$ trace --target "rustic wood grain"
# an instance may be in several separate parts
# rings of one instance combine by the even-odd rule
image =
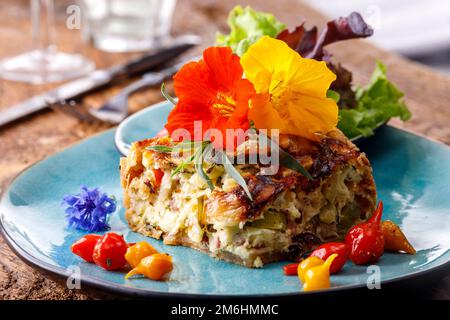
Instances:
[[[392,120],[393,125],[406,128],[441,141],[450,145],[450,78],[436,73],[430,69],[374,47],[365,41],[353,41],[335,45],[330,48],[336,59],[353,71],[356,82],[363,83],[368,80],[376,59],[380,59],[388,66],[389,76],[406,94],[406,100],[414,116],[407,124]],[[27,166],[66,147],[75,142],[107,128],[107,125],[89,125],[55,112],[46,111],[18,123],[0,130],[0,189],[4,189],[10,179]],[[310,24],[323,25],[324,17],[296,0],[261,1],[255,0],[240,1],[198,0],[179,0],[173,28],[175,34],[194,33],[202,36],[204,46],[212,43],[216,30],[226,31],[226,14],[236,4],[250,4],[257,9],[273,12],[282,20],[293,26],[306,17]],[[85,290],[73,291],[66,289],[63,284],[56,282],[25,264],[8,248],[3,239],[0,238],[0,299],[81,299],[114,297],[109,295],[94,293]],[[29,49],[29,1],[25,0],[18,1],[4,0],[0,4],[0,57],[5,57]],[[57,1],[59,43],[62,49],[69,52],[74,51],[82,52],[96,62],[98,67],[106,67],[123,61],[131,55],[104,53],[81,43],[78,31],[64,28],[65,8],[71,1]],[[51,87],[52,86],[35,86],[5,81],[0,81],[0,110]],[[130,107],[133,112],[162,99],[157,88],[134,94],[130,102]],[[108,96],[120,89],[120,85],[85,98],[84,103],[91,105],[99,105]],[[448,291],[439,287],[436,291],[448,298]],[[192,53],[199,53],[201,48],[196,48]]]

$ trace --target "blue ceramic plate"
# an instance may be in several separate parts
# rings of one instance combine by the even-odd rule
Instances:
[[[115,130],[110,130],[86,140],[34,165],[18,176],[4,192],[0,205],[1,226],[6,240],[15,251],[28,262],[43,269],[65,276],[79,269],[83,283],[126,294],[148,296],[198,295],[209,296],[239,296],[295,295],[304,293],[296,277],[283,277],[282,270],[283,262],[270,264],[261,269],[250,269],[214,259],[193,249],[163,245],[161,241],[147,238],[130,231],[124,217],[118,167],[120,155],[114,144]],[[418,252],[415,256],[386,253],[378,263],[382,284],[435,272],[450,267],[450,149],[446,146],[385,125],[373,138],[365,141],[360,147],[367,153],[372,163],[379,196],[385,203],[385,218],[393,220],[400,225]],[[124,280],[124,272],[108,272],[82,261],[70,252],[70,245],[85,233],[67,229],[61,200],[65,194],[77,193],[81,184],[96,186],[118,198],[119,208],[110,221],[112,231],[123,234],[129,243],[146,239],[159,250],[171,254],[174,258],[175,268],[169,281],[157,282],[145,279]],[[117,131],[116,142],[125,143],[151,136],[161,129],[171,107],[166,104],[159,104],[128,119]],[[366,267],[348,263],[340,274],[331,277],[333,291],[366,286],[369,275]]]

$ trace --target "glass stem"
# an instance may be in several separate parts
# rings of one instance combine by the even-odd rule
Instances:
[[[32,34],[32,41],[34,49],[36,52],[36,57],[43,65],[47,64],[52,54],[56,52],[55,37],[54,14],[54,0],[31,0],[31,8]]]

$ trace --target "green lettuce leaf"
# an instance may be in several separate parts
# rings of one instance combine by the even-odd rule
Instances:
[[[240,56],[246,52],[250,45],[256,42],[260,38],[265,35],[272,37],[276,37],[280,32],[286,28],[284,24],[278,21],[272,14],[261,12],[257,12],[248,6],[244,8],[240,6],[236,6],[231,11],[228,18],[228,24],[231,30],[230,34],[226,35],[218,33],[216,36],[216,41],[217,45],[226,46],[230,46],[234,52]]]
[[[338,127],[347,137],[351,138],[362,135],[366,137],[372,135],[375,128],[381,124],[388,121],[391,117],[398,117],[404,121],[411,119],[411,114],[404,102],[402,98],[405,95],[392,83],[386,78],[386,68],[382,63],[377,62],[376,67],[372,75],[370,83],[366,87],[358,88],[356,92],[357,106],[353,109],[342,109],[338,112],[340,117]]]

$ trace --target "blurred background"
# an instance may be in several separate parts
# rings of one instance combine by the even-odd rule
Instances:
[[[182,33],[179,21],[190,31],[200,27],[198,21],[191,21],[197,14],[186,12],[187,0],[163,0],[30,0],[1,0],[0,5],[2,19],[0,33],[3,48],[0,53],[0,59],[8,57],[14,52],[18,54],[29,51],[32,47],[42,46],[44,41],[50,41],[67,52],[86,55],[86,43],[92,44],[95,48],[108,52],[131,52],[148,50],[157,43],[159,39],[165,39],[174,28],[176,33]],[[384,49],[396,52],[406,57],[430,66],[441,73],[450,74],[450,2],[446,0],[328,0],[292,0],[303,2],[330,17],[345,16],[352,11],[359,11],[375,30],[374,36],[367,40]],[[220,10],[209,0],[203,0],[198,9],[214,19],[215,11]],[[78,5],[83,13],[81,17],[81,25],[77,26],[74,20],[64,28],[68,16],[77,14],[70,5]],[[91,70],[93,65],[87,65],[90,61],[77,61],[84,69],[73,76]],[[44,10],[47,5],[55,12],[55,20],[49,20]],[[48,22],[57,28],[49,31],[44,29]],[[226,30],[225,21],[217,22]],[[262,1],[261,8],[269,6]],[[215,30],[210,31],[212,41]],[[29,18],[30,13],[34,15],[34,20]],[[300,15],[298,20],[307,18]],[[28,7],[29,11],[23,9]]]
[[[374,35],[367,40],[384,49],[393,51],[412,59],[430,66],[436,70],[450,75],[450,1],[445,0],[334,0],[304,0],[305,3],[331,17],[347,15],[350,11],[358,11],[375,30]]]
[[[291,29],[304,20],[308,28],[317,25],[320,30],[324,28],[326,21],[341,16],[347,16],[353,11],[358,11],[375,30],[373,36],[363,40],[355,40],[331,45],[330,50],[336,59],[353,72],[354,84],[367,84],[376,59],[382,59],[388,66],[388,75],[406,94],[406,101],[414,111],[422,108],[423,103],[429,103],[431,98],[418,95],[417,84],[411,82],[408,73],[416,75],[421,72],[415,69],[409,70],[396,58],[401,56],[432,68],[440,76],[450,80],[450,0],[283,0],[275,1],[253,0],[12,0],[0,0],[0,7],[0,88],[0,112],[6,110],[23,110],[23,102],[76,78],[93,75],[93,71],[122,65],[135,58],[141,58],[163,46],[172,44],[174,39],[188,34],[199,36],[200,43],[184,54],[184,58],[198,56],[203,48],[214,44],[216,32],[229,33],[226,15],[234,5],[251,5],[254,9],[274,13],[279,20],[286,22]],[[84,94],[79,101],[83,109],[100,109],[108,104],[115,96],[124,92],[128,85],[140,79],[137,74],[118,81],[111,81],[101,89]],[[124,108],[127,113],[132,113],[162,99],[159,88],[155,87],[134,91]],[[448,136],[433,125],[422,124],[416,116],[404,126],[420,128],[436,137]],[[435,81],[433,90],[440,91],[432,96],[441,101],[447,101],[445,84],[441,81]],[[436,113],[432,121],[443,122],[444,117]],[[380,51],[366,44],[372,44],[384,51]],[[353,47],[366,52],[352,52]],[[167,84],[170,92],[172,84],[170,80]]]

